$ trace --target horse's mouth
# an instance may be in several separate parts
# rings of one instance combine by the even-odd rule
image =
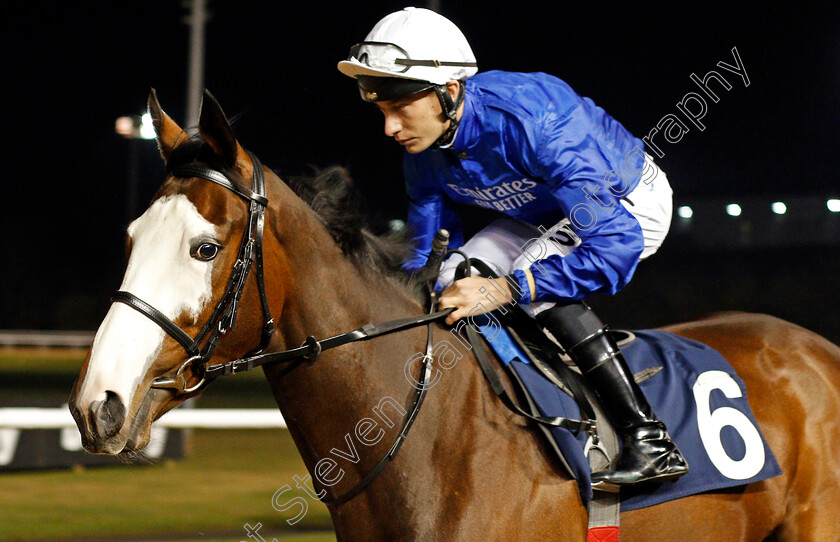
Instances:
[[[83,437],[83,446],[86,451],[90,453],[108,455],[131,455],[144,449],[149,444],[151,433],[151,423],[146,423],[139,429],[132,429],[127,436],[119,435],[107,440],[97,440],[93,439],[86,441]]]
[[[124,428],[120,433],[109,438],[103,439],[92,435],[90,431],[80,428],[83,448],[88,452],[95,454],[114,455],[142,450],[149,443],[151,432],[151,424],[147,418],[136,417],[127,421],[128,429]]]
[[[154,419],[151,414],[154,409],[159,409],[161,397],[155,389],[150,389],[146,393],[136,412],[130,413],[126,417],[120,430],[114,435],[106,437],[97,434],[93,427],[90,416],[73,409],[71,410],[81,434],[82,446],[88,453],[111,455],[138,452],[147,446],[151,437],[151,426]]]
[[[92,454],[109,455],[115,455],[121,452],[124,448],[124,443],[118,438],[114,438],[106,440],[102,440],[89,437],[82,433],[82,445],[85,451]]]
[[[151,425],[150,423],[141,431],[136,433],[132,433],[126,441],[120,453],[128,453],[141,451],[147,446],[150,440],[151,432]]]

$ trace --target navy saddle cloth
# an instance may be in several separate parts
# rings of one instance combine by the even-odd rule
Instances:
[[[643,508],[698,493],[743,485],[780,475],[781,470],[759,429],[748,402],[745,385],[721,354],[706,345],[665,331],[647,330],[633,332],[636,339],[621,348],[633,373],[649,370],[656,373],[639,384],[658,417],[666,424],[672,437],[688,461],[689,472],[675,481],[624,488],[621,492],[621,511]],[[580,410],[573,398],[547,379],[503,329],[495,328],[493,337],[484,337],[506,366],[516,373],[542,415],[580,419]],[[586,502],[592,499],[591,469],[583,450],[588,437],[583,431],[551,428],[550,432],[578,482],[582,498]]]

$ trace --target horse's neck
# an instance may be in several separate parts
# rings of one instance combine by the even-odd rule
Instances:
[[[337,467],[329,476],[341,471],[343,479],[330,489],[332,496],[344,493],[368,473],[385,454],[401,428],[405,411],[410,409],[414,389],[405,377],[403,367],[406,361],[423,347],[427,328],[422,327],[366,341],[356,342],[322,352],[315,362],[306,362],[288,371],[278,367],[267,368],[266,373],[277,400],[310,473],[314,473],[316,464],[321,460],[336,461]],[[321,340],[369,324],[421,313],[422,308],[416,300],[392,280],[373,272],[362,272],[342,254],[319,224],[299,224],[299,231],[311,231],[305,243],[308,248],[287,256],[289,274],[279,329],[285,348],[297,347],[309,334]],[[366,494],[342,507],[342,511],[362,502],[374,507]],[[375,483],[387,486],[392,473],[383,473]],[[393,494],[399,488],[391,487],[389,493]],[[309,486],[324,487],[310,481]],[[385,432],[375,443],[377,434]]]
[[[422,310],[418,301],[392,279],[373,271],[361,271],[329,240],[329,244],[321,244],[303,258],[294,258],[292,265],[292,285],[285,300],[280,330],[290,348],[310,335],[321,339],[351,330],[373,321],[381,321],[405,316]]]
[[[338,533],[353,533],[352,540],[421,539],[446,525],[429,525],[429,521],[441,523],[452,522],[451,528],[458,529],[459,514],[452,514],[449,502],[454,495],[468,503],[483,482],[474,477],[483,470],[524,471],[521,490],[527,493],[533,482],[551,473],[533,440],[511,421],[511,415],[492,400],[467,348],[440,326],[433,337],[436,345],[446,341],[464,358],[444,369],[436,368],[438,383],[430,391],[408,439],[396,458],[360,496],[331,512]],[[420,354],[425,348],[426,326],[324,351],[315,362],[305,362],[288,371],[275,366],[265,369],[275,396],[310,473],[324,472],[323,479],[342,477],[328,491],[332,497],[345,493],[370,472],[389,449],[399,432],[416,392],[406,373],[417,376]],[[287,347],[296,347],[308,334],[323,339],[364,325],[421,313],[421,306],[396,284],[359,271],[317,227],[317,236],[308,240],[308,246],[319,248],[290,256],[291,286],[284,302],[280,330]],[[516,463],[512,468],[507,457],[515,449]]]

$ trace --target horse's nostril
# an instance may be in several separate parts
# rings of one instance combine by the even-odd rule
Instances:
[[[109,438],[117,434],[125,421],[126,409],[119,397],[114,391],[106,391],[106,399],[103,401],[97,401],[91,404],[92,419],[97,435],[101,438]]]

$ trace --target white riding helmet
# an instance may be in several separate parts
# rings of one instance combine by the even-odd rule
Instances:
[[[478,70],[475,57],[466,38],[454,23],[433,11],[421,8],[408,7],[388,15],[379,21],[363,41],[353,46],[347,59],[338,63],[339,72],[356,79],[361,98],[369,103],[399,99],[433,89],[438,97],[444,114],[450,121],[448,127],[435,143],[437,147],[451,145],[458,127],[457,111],[464,98],[463,80],[475,75]],[[452,80],[462,81],[457,98],[453,100],[445,86]]]
[[[352,47],[348,59],[337,63],[340,72],[355,79],[360,75],[409,79],[424,81],[438,85],[444,85],[450,81],[466,79],[478,73],[476,59],[466,38],[456,25],[441,15],[428,9],[408,7],[400,11],[389,14],[378,22],[362,42]]]

